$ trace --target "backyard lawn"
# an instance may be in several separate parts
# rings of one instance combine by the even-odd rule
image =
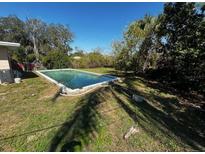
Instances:
[[[123,76],[123,74],[117,74],[123,77],[123,82],[96,89],[95,91],[85,95],[76,97],[64,97],[57,95],[58,89],[55,85],[40,77],[34,76],[23,79],[21,84],[0,85],[0,151],[67,151],[71,150],[76,151],[205,151],[205,116],[204,112],[193,106],[184,104],[184,101],[188,101],[170,93],[160,89],[157,82],[147,80],[141,77],[131,76]],[[94,69],[85,69],[91,71],[101,73],[115,74],[117,72],[110,68],[96,68]],[[146,101],[140,102],[136,102],[132,100],[127,90],[144,97]],[[127,139],[123,138],[124,134],[133,126],[140,131],[132,135]]]

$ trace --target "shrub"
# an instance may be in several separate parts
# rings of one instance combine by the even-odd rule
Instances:
[[[70,59],[71,58],[67,57],[69,56],[60,51],[52,51],[47,54],[49,55],[47,55],[42,58],[43,64],[47,69],[53,69],[66,68],[70,66],[71,66]]]

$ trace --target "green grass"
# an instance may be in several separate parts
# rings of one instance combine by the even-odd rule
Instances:
[[[69,149],[77,151],[205,151],[204,138],[204,114],[189,107],[180,105],[180,98],[164,91],[159,90],[156,85],[155,87],[146,80],[139,77],[125,77],[123,82],[119,84],[97,89],[93,92],[80,97],[55,97],[58,88],[43,78],[37,77],[33,78],[24,79],[22,83],[18,84],[12,84],[5,86],[0,86],[0,151],[65,151]],[[123,88],[125,89],[129,88],[135,93],[145,97],[146,101],[140,103],[133,101]],[[139,127],[140,132],[132,136],[128,139],[124,141],[123,136],[131,126]],[[82,69],[99,73],[113,74],[115,70],[111,68],[96,68],[92,69]]]
[[[101,67],[99,68],[95,68],[81,69],[82,70],[83,70],[92,72],[105,74],[109,74],[114,71],[116,71],[112,68],[111,68],[107,67],[109,68]]]

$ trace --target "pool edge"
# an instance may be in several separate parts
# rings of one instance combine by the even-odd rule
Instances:
[[[92,72],[81,70],[69,68],[65,68],[67,69],[60,69],[44,70],[39,70],[35,71],[38,75],[43,77],[50,81],[51,82],[55,84],[60,88],[61,88],[63,93],[67,93],[70,96],[84,95],[82,94],[85,93],[89,92],[89,91],[101,86],[104,85],[108,84],[115,81],[117,81],[121,78],[105,74],[106,76],[115,77],[115,78],[108,81],[105,81],[90,85],[86,86],[83,87],[79,89],[80,88],[72,89],[64,85],[49,77],[42,73],[41,72],[47,71],[51,71],[68,70],[73,70],[81,72],[84,72],[97,75],[99,76],[100,75],[105,75],[103,74]]]

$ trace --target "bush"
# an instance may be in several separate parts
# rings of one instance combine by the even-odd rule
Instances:
[[[70,59],[66,54],[60,51],[52,51],[47,54],[49,55],[47,55],[42,58],[43,64],[47,69],[53,69],[66,68],[70,66],[71,66]]]
[[[94,51],[94,52],[80,54],[80,55],[74,53],[71,57],[72,59],[72,67],[75,68],[87,68],[104,67],[112,67],[113,65],[113,57],[108,55],[104,55],[99,52]],[[79,59],[75,59],[75,56],[81,57]]]

